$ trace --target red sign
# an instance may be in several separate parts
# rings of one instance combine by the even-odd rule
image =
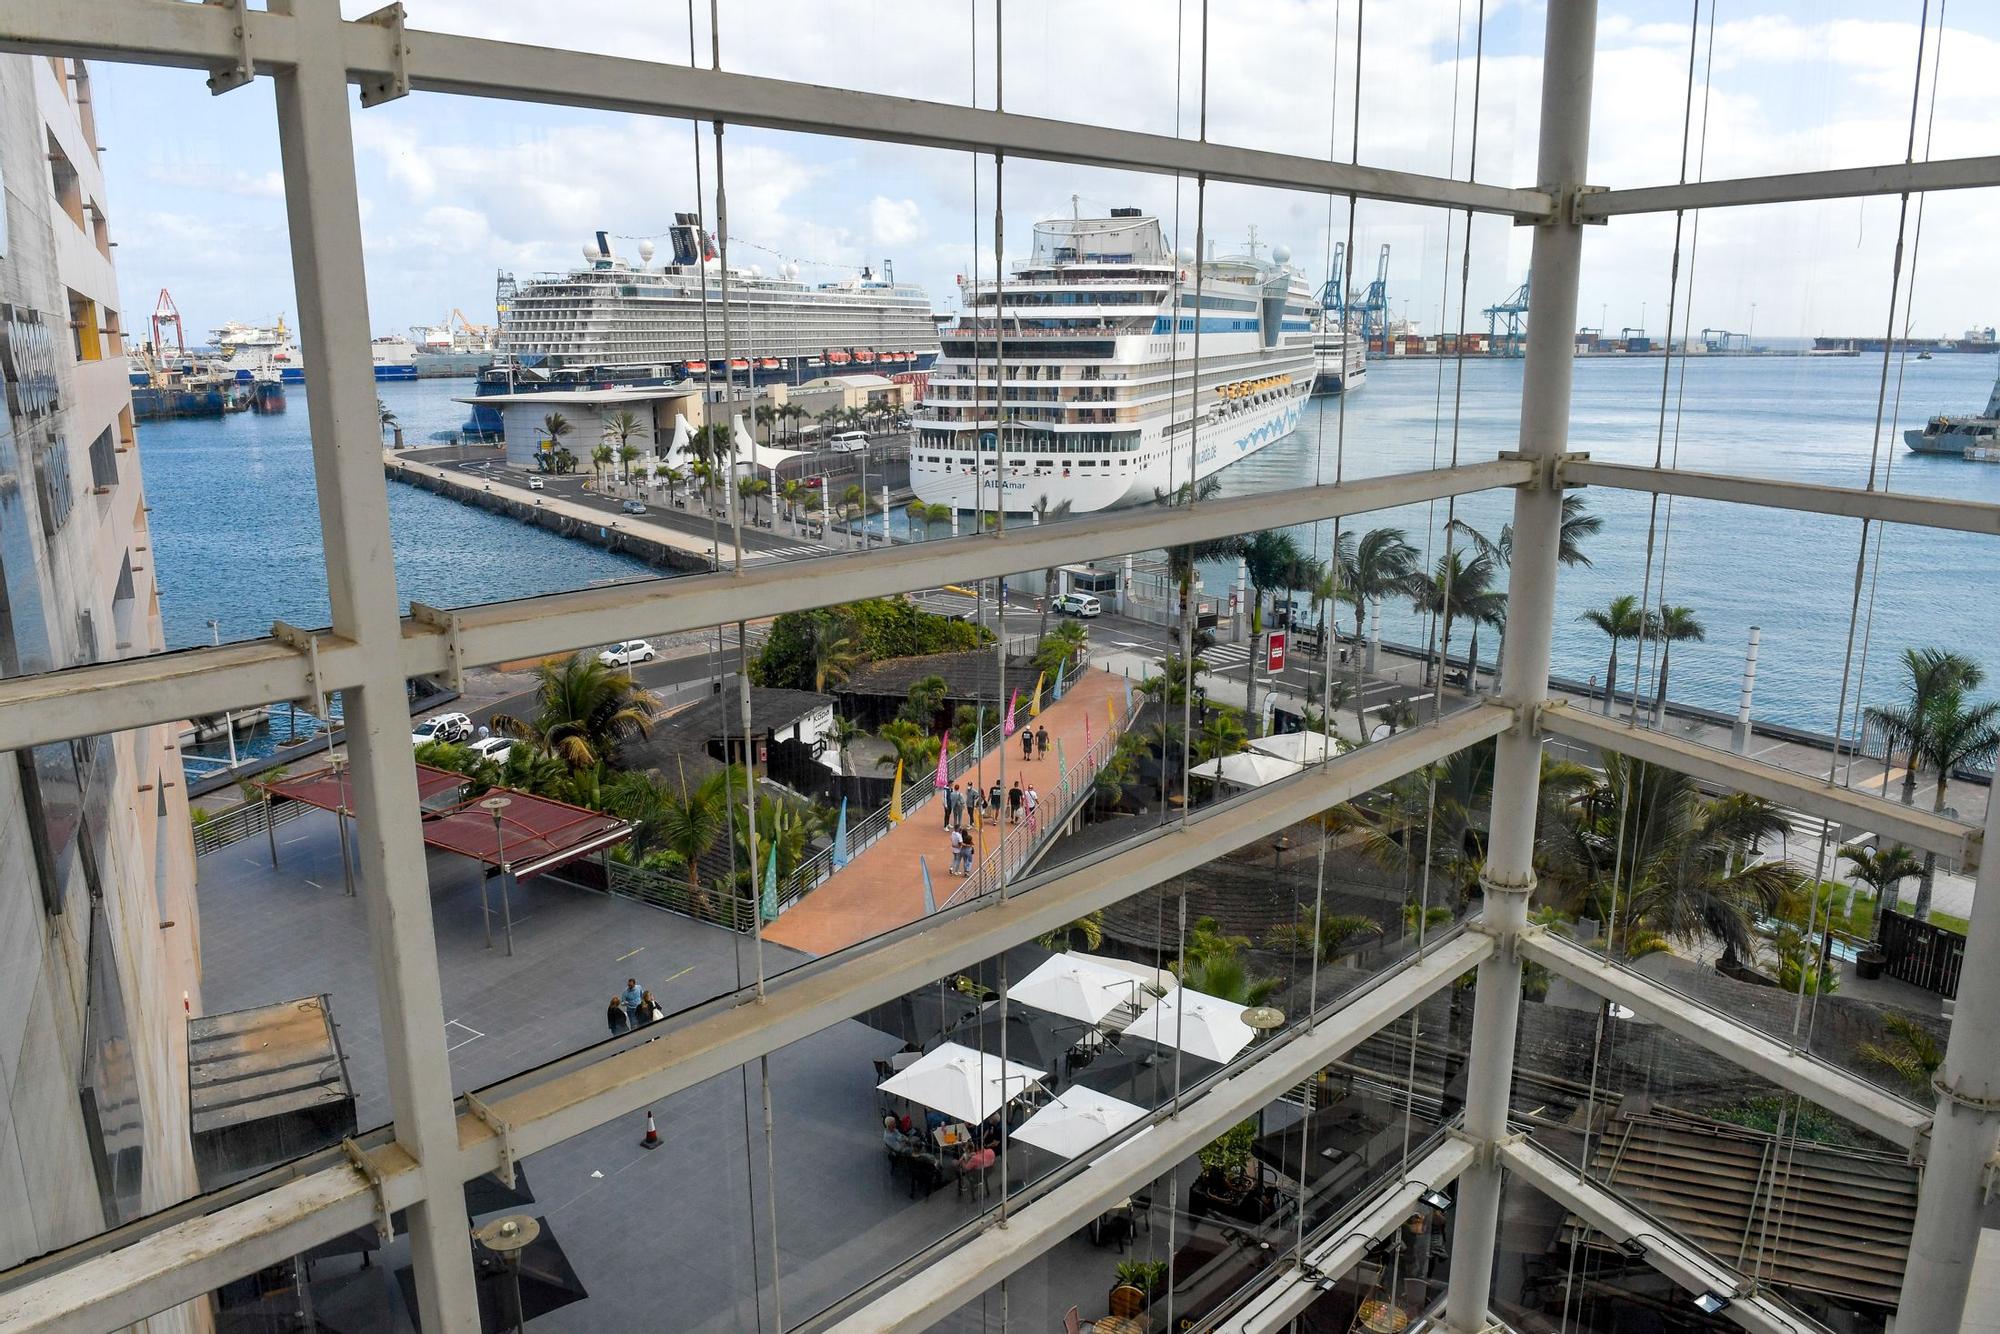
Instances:
[[[1275,673],[1282,671],[1285,665],[1286,634],[1282,631],[1273,631],[1268,638],[1267,667],[1270,672]]]

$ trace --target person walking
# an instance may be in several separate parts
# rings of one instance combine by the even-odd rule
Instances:
[[[1017,777],[1010,787],[1008,793],[1009,822],[1017,824],[1020,818],[1023,796],[1023,791],[1020,781]]]
[[[943,828],[956,829],[960,810],[960,796],[955,787],[947,786],[943,794]]]
[[[1022,747],[1022,760],[1027,761],[1033,759],[1034,736],[1032,730],[1024,728],[1020,734]]]
[[[1045,725],[1038,725],[1035,731],[1037,758],[1046,759],[1048,750],[1048,734]]]
[[[635,1026],[638,1019],[640,1006],[646,994],[638,985],[635,978],[628,978],[627,987],[619,998],[626,1012],[628,1026]]]
[[[1026,814],[1027,824],[1031,833],[1035,831],[1037,824],[1038,794],[1031,781],[1026,790],[1023,803]]]
[[[996,823],[1000,820],[1002,812],[1002,788],[1000,780],[997,776],[990,786],[989,795],[991,817]]]
[[[977,827],[982,799],[972,780],[968,779],[963,782],[961,794],[962,828],[970,829]]]
[[[636,1026],[649,1024],[665,1018],[663,1010],[658,1004],[650,990],[643,991]]]
[[[606,1016],[610,1033],[614,1036],[626,1033],[629,1028],[629,1021],[622,997],[614,996],[609,1005]]]

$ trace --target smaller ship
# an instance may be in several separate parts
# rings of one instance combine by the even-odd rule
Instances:
[[[2000,461],[2000,377],[1996,379],[1984,409],[1979,415],[1956,418],[1942,415],[1931,418],[1922,429],[1908,429],[1904,433],[1906,445],[1912,452],[1925,455],[1938,455],[1987,461]]]
[[[232,321],[214,330],[211,335],[225,367],[245,382],[275,377],[286,383],[303,383],[305,376],[303,359],[282,316],[271,326],[248,325]]]
[[[1314,345],[1316,368],[1312,391],[1314,395],[1336,395],[1360,389],[1365,383],[1367,370],[1364,341],[1355,327],[1343,324],[1335,313],[1328,311],[1315,322]]]
[[[416,347],[408,338],[394,334],[373,338],[371,345],[375,380],[413,380],[417,378]]]

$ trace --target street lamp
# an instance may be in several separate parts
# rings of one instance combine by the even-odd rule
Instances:
[[[516,1331],[524,1330],[525,1320],[519,1278],[522,1254],[538,1238],[541,1229],[537,1218],[525,1215],[509,1215],[492,1221],[474,1230],[474,1236],[483,1245],[497,1254],[508,1272],[513,1301],[511,1314],[507,1316],[505,1328]]]
[[[503,813],[511,804],[511,798],[496,796],[480,801],[480,806],[491,814],[496,837],[496,853],[503,904],[503,923],[508,957],[514,954],[511,925],[511,910],[507,884],[509,869],[505,855],[502,821]],[[491,949],[490,912],[487,914],[487,947]],[[482,910],[486,912],[486,898],[482,874]]]
[[[345,888],[347,896],[351,897],[355,895],[350,848],[346,826],[346,819],[350,813],[347,804],[346,773],[347,757],[338,751],[329,750],[328,759],[336,781],[338,797],[335,813],[342,857]]]

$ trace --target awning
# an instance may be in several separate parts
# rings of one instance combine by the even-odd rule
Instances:
[[[578,806],[504,787],[476,790],[462,774],[417,763],[417,783],[424,840],[428,846],[455,852],[498,868],[504,862],[517,882],[613,845],[630,835],[631,826],[622,820]],[[346,809],[352,794],[352,776],[326,768],[264,784],[269,793],[327,810]],[[509,800],[496,830],[492,812],[478,804],[495,796]]]

